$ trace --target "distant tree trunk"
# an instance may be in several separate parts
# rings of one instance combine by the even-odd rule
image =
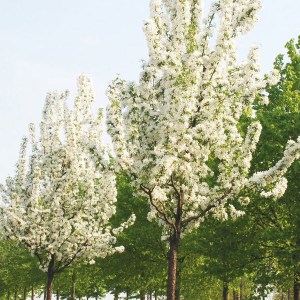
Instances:
[[[114,300],[118,300],[119,298],[119,294],[116,290],[114,293]]]
[[[59,300],[60,298],[60,292],[59,287],[56,292],[56,300]]]
[[[238,300],[238,294],[236,290],[234,288],[233,290],[233,300]]]
[[[152,290],[150,290],[149,293],[149,300],[152,300]]]
[[[294,300],[300,300],[300,277],[298,273],[295,274],[294,283]]]
[[[44,289],[43,294],[43,300],[46,300],[47,294],[47,285]]]
[[[10,300],[10,291],[8,289],[7,294],[7,300]]]
[[[27,296],[27,289],[28,288],[24,287],[23,294],[23,300],[26,300]]]
[[[18,292],[17,288],[14,293],[14,300],[17,300]]]
[[[158,300],[157,291],[155,289],[154,295],[154,299],[157,300]]]
[[[227,282],[224,282],[223,285],[223,300],[229,300],[229,287]]]
[[[243,300],[243,282],[241,279],[240,286],[240,291],[239,296],[239,300]]]
[[[32,286],[31,289],[31,300],[34,300],[35,295],[34,290],[34,286]]]
[[[140,290],[140,300],[146,300],[146,295],[144,290]]]
[[[71,300],[75,300],[75,288],[76,278],[76,274],[74,270],[73,271],[72,275],[72,279],[71,294]]]
[[[53,254],[49,263],[47,275],[47,283],[46,296],[46,300],[52,300],[52,288],[54,276],[55,273],[54,270],[55,259]]]

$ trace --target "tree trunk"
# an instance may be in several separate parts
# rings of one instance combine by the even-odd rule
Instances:
[[[237,292],[234,288],[233,290],[233,300],[238,300],[238,297]]]
[[[14,300],[18,300],[17,299],[18,294],[16,293],[18,293],[17,288],[14,293]]]
[[[158,300],[157,291],[155,291],[154,295],[154,299],[157,300]]]
[[[24,287],[23,294],[23,300],[26,300],[27,296],[27,289],[28,288]]]
[[[140,290],[140,300],[146,300],[146,295],[144,290]]]
[[[224,282],[223,287],[223,300],[229,300],[229,288],[228,283]]]
[[[44,289],[43,296],[43,300],[46,300],[47,292],[47,285]]]
[[[288,289],[287,294],[287,299],[290,300],[291,300],[291,294],[290,289]]]
[[[75,271],[73,271],[72,276],[72,280],[71,295],[71,300],[75,300],[75,289],[76,275]]]
[[[34,290],[34,286],[32,286],[31,291],[31,300],[34,300],[35,295]]]
[[[298,274],[296,274],[294,280],[294,300],[300,300],[300,279]]]
[[[239,300],[243,300],[243,282],[241,279],[240,286],[240,291],[239,296]]]
[[[118,300],[119,298],[119,293],[115,291],[114,294],[114,300]]]
[[[180,235],[179,231],[172,233],[174,234],[170,237],[170,241],[169,243],[170,249],[168,255],[168,272],[167,291],[167,300],[176,300],[176,283],[177,267],[177,263],[178,251],[179,247]]]
[[[149,300],[152,300],[152,290],[150,290],[149,293]]]
[[[53,255],[52,255],[51,259],[49,263],[47,275],[47,283],[46,296],[46,300],[52,300],[52,287],[54,276],[54,267],[55,259]]]
[[[10,291],[8,291],[7,294],[7,300],[10,300]]]

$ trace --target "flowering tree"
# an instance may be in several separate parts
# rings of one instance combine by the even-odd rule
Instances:
[[[118,228],[112,229],[109,225],[109,219],[115,213],[116,191],[115,175],[111,169],[107,150],[100,142],[102,131],[101,127],[102,119],[101,111],[96,119],[92,116],[91,108],[94,98],[94,92],[89,78],[81,75],[78,80],[78,95],[75,100],[74,111],[69,110],[66,105],[67,93],[50,93],[47,97],[42,120],[40,124],[40,141],[36,140],[34,126],[30,124],[30,136],[32,151],[27,164],[27,138],[22,143],[16,175],[6,180],[6,185],[1,186],[1,193],[4,204],[1,211],[2,223],[5,235],[10,238],[26,245],[33,255],[37,256],[42,269],[48,274],[47,299],[50,300],[52,295],[52,283],[54,275],[80,259],[88,259],[93,264],[93,257],[104,257],[113,253],[123,251],[123,247],[113,247],[116,240],[115,236],[133,221],[134,215]]]
[[[252,47],[245,62],[238,63],[236,39],[239,35],[247,33],[255,24],[261,0],[220,0],[213,3],[206,17],[203,13],[204,0],[151,0],[151,18],[145,22],[145,29],[149,50],[149,60],[143,66],[139,83],[126,82],[118,78],[111,83],[107,92],[110,102],[108,109],[108,128],[112,138],[119,165],[129,170],[143,193],[148,196],[151,208],[148,217],[158,221],[165,229],[165,236],[169,238],[169,260],[167,300],[175,299],[177,256],[181,234],[188,229],[197,227],[209,212],[222,219],[227,218],[228,214],[238,216],[244,213],[228,202],[231,199],[238,199],[242,205],[249,203],[249,198],[242,196],[246,189],[258,189],[263,196],[281,196],[284,192],[287,183],[283,175],[294,160],[300,156],[300,140],[289,142],[284,153],[284,157],[271,169],[253,175],[249,174],[252,156],[261,133],[261,125],[252,117],[246,130],[242,130],[241,117],[252,112],[252,105],[259,95],[260,101],[267,103],[265,86],[276,82],[277,74],[274,70],[265,81],[260,76],[257,49]]]

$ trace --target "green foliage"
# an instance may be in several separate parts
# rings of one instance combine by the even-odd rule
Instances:
[[[300,194],[300,184],[299,180],[300,172],[300,162],[295,162],[286,175],[288,182],[288,188],[284,196],[280,199],[276,201],[268,200],[259,198],[251,203],[248,209],[248,213],[253,219],[258,232],[257,239],[257,243],[264,252],[264,256],[268,258],[265,261],[264,267],[258,266],[256,279],[262,282],[268,281],[277,286],[286,289],[291,286],[296,274],[300,272],[300,208],[299,204]],[[257,116],[263,127],[262,135],[258,145],[256,155],[254,159],[255,163],[255,170],[262,170],[271,166],[281,157],[284,150],[284,146],[289,139],[295,139],[299,136],[300,128],[300,36],[297,44],[291,39],[286,45],[288,57],[286,64],[284,55],[278,55],[274,64],[275,68],[279,70],[281,77],[279,83],[268,88],[270,103],[268,106],[258,106]]]
[[[46,280],[45,275],[38,267],[38,263],[36,259],[32,257],[26,248],[22,245],[16,243],[16,242],[8,240],[1,240],[0,243],[0,297],[4,297],[9,291],[11,294],[16,292],[20,296],[23,292],[24,288],[30,289],[32,286],[39,289],[45,280]]]

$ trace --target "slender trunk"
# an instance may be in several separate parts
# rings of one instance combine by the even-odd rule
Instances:
[[[18,294],[17,288],[14,293],[14,300],[17,300],[17,296]]]
[[[114,294],[114,300],[118,300],[119,298],[119,293],[115,291]]]
[[[47,275],[47,283],[46,296],[46,300],[52,300],[52,287],[54,276],[54,269],[55,259],[53,255],[52,255],[51,259],[49,263]]]
[[[176,285],[177,265],[177,261],[179,246],[180,237],[180,233],[176,232],[170,237],[170,241],[169,244],[170,248],[168,256],[168,271],[167,292],[167,300],[176,300]],[[179,297],[181,296],[177,294]]]
[[[233,300],[237,300],[237,292],[234,288],[233,291]]]
[[[24,287],[23,294],[23,300],[26,300],[27,296],[27,289],[28,288]]]
[[[35,294],[34,290],[34,286],[32,286],[31,289],[31,300],[34,300]]]
[[[300,279],[298,274],[296,274],[294,280],[294,300],[300,300]]]
[[[158,300],[157,291],[155,291],[154,294],[154,300]]]
[[[72,280],[71,295],[71,300],[75,300],[75,287],[76,279],[76,275],[75,271],[73,271],[72,276]]]
[[[10,291],[8,291],[7,294],[7,300],[10,300]]]
[[[150,290],[149,293],[149,300],[152,300],[152,290]]]
[[[140,290],[140,300],[146,300],[146,295],[144,290]]]
[[[243,282],[241,279],[240,286],[240,291],[239,296],[239,300],[243,300]]]
[[[43,300],[46,300],[47,294],[47,285],[44,289],[43,296]]]
[[[60,298],[60,291],[58,287],[56,294],[56,300],[59,300]]]
[[[224,282],[223,287],[223,300],[229,300],[229,287],[227,282]]]

